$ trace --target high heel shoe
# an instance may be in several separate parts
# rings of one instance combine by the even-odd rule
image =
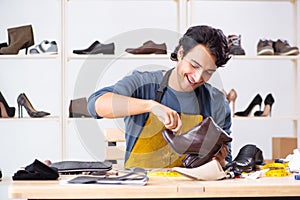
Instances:
[[[2,47],[0,50],[0,54],[4,55],[9,54],[18,54],[19,50],[24,49],[25,47],[26,51],[25,54],[29,53],[28,52],[28,48],[34,44],[33,32],[32,27],[31,25],[25,25],[27,26],[22,26],[8,29],[7,31],[8,31],[9,46],[5,47]]]
[[[15,113],[15,107],[10,107],[7,103],[4,97],[0,91],[0,99],[1,117],[5,118],[14,117]]]
[[[262,116],[264,117],[269,115],[270,117],[271,115],[272,106],[275,101],[275,100],[272,95],[273,94],[268,94],[265,99],[264,101],[265,107],[263,111],[256,111],[254,114],[254,116]]]
[[[249,115],[253,109],[256,105],[260,105],[258,106],[261,107],[262,99],[262,97],[258,94],[257,94],[246,109],[246,110],[238,112],[237,112],[233,115],[238,116],[242,116],[246,117],[249,116]]]
[[[18,96],[17,100],[18,106],[18,116],[19,118],[23,117],[22,106],[25,107],[26,110],[29,116],[35,118],[43,117],[49,115],[50,115],[50,113],[42,111],[37,111],[35,110],[25,94],[23,93],[22,93]]]
[[[225,90],[223,90],[223,92],[225,96],[229,103],[230,105],[231,103],[231,109],[233,116],[235,112],[235,102],[237,98],[237,92],[233,89],[232,88],[228,94],[227,94]]]

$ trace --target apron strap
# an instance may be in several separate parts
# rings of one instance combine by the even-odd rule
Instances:
[[[160,103],[162,99],[164,93],[168,85],[168,81],[171,73],[174,68],[173,68],[169,70],[168,70],[164,76],[163,75],[163,79],[161,83],[160,82],[160,86],[156,92],[155,102],[156,101]]]

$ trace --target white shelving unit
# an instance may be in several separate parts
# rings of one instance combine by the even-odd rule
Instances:
[[[234,111],[241,111],[246,108],[256,93],[262,93],[263,99],[265,94],[272,92],[275,98],[275,102],[272,110],[274,114],[270,117],[234,117],[232,130],[234,139],[233,143],[235,152],[246,143],[255,143],[268,152],[271,152],[271,137],[300,137],[299,124],[299,71],[298,66],[300,56],[256,56],[256,45],[259,39],[289,39],[288,42],[293,46],[299,46],[298,41],[299,18],[298,14],[299,6],[297,0],[216,0],[211,1],[203,0],[189,0],[187,7],[189,14],[187,21],[190,25],[207,23],[217,27],[219,26],[226,34],[241,34],[242,38],[242,46],[246,52],[246,56],[233,56],[223,73],[228,77],[224,82],[224,87],[229,90],[232,88],[238,89],[238,97],[236,101],[236,105],[245,105]],[[288,128],[280,128],[282,124],[290,123],[291,130]],[[273,78],[278,71],[282,71],[282,77]],[[223,9],[214,12],[215,6],[219,6]],[[272,12],[268,9],[272,4],[272,9],[279,12]],[[270,153],[267,153],[267,159],[271,159]],[[246,138],[242,142],[238,141],[242,138]],[[225,73],[226,69],[230,71],[228,74]],[[279,23],[284,19],[285,23]],[[230,72],[235,75],[229,76]],[[262,109],[265,107],[262,102]],[[280,130],[276,132],[276,127]],[[244,98],[247,94],[248,98]],[[300,142],[298,139],[298,147]],[[251,68],[254,68],[251,73]]]
[[[51,116],[44,118],[35,119],[30,117],[18,118],[16,109],[16,117],[7,119],[0,118],[0,123],[5,143],[3,148],[8,150],[0,153],[1,157],[11,162],[0,162],[4,175],[11,175],[18,167],[28,164],[35,158],[46,159],[92,159],[101,155],[91,155],[95,149],[89,149],[86,144],[82,144],[83,136],[78,133],[78,128],[84,129],[87,137],[92,137],[98,131],[93,128],[118,126],[118,123],[107,120],[81,119],[68,117],[69,100],[89,95],[93,91],[79,92],[74,92],[74,86],[79,72],[85,64],[112,61],[111,66],[116,65],[110,70],[106,69],[110,76],[103,77],[104,81],[111,83],[120,78],[113,72],[119,72],[123,75],[148,63],[161,67],[162,65],[170,67],[174,65],[169,59],[169,55],[136,55],[122,54],[122,47],[139,47],[144,40],[161,37],[152,33],[135,37],[136,41],[120,44],[118,40],[132,30],[147,28],[154,30],[162,29],[167,33],[173,33],[174,37],[166,39],[168,50],[172,51],[176,44],[180,34],[184,33],[189,26],[196,24],[210,24],[224,29],[224,34],[231,29],[236,32],[242,31],[241,24],[234,25],[235,19],[227,20],[227,16],[236,16],[225,8],[219,9],[226,2],[242,5],[248,3],[290,5],[287,9],[291,8],[287,15],[287,26],[279,21],[277,26],[281,26],[278,34],[282,33],[294,39],[292,44],[298,45],[299,7],[297,0],[266,0],[262,1],[246,0],[218,0],[210,1],[194,0],[126,1],[65,0],[47,1],[43,2],[51,12],[46,15],[43,10],[37,11],[28,5],[34,5],[45,7],[37,0],[29,0],[33,4],[24,3],[14,0],[5,0],[0,3],[0,15],[5,21],[1,27],[0,31],[5,32],[6,28],[27,24],[33,24],[36,45],[44,39],[52,39],[58,41],[59,55],[24,55],[22,50],[19,55],[0,55],[0,64],[2,71],[0,78],[1,91],[10,105],[17,108],[16,99],[19,92],[29,93],[29,99],[37,110],[50,111]],[[259,75],[269,77],[264,70],[255,67],[259,63],[274,65],[275,71],[283,70],[282,78],[286,75],[284,70],[276,64],[278,62],[288,69],[291,81],[285,84],[278,77],[278,83],[271,77],[279,89],[274,91],[282,91],[281,85],[290,85],[292,97],[287,97],[282,104],[279,98],[282,94],[275,95],[276,101],[273,109],[282,111],[285,104],[291,104],[287,112],[274,113],[273,117],[263,118],[252,117],[244,118],[233,117],[233,124],[251,123],[251,131],[261,128],[256,126],[280,125],[282,121],[287,122],[292,122],[292,128],[287,130],[290,135],[299,137],[299,72],[298,65],[300,56],[257,56],[251,52],[251,44],[255,50],[254,39],[244,42],[246,49],[247,56],[233,56],[226,68],[220,72],[224,80],[224,86],[246,88],[245,90],[238,90],[238,98],[236,103],[243,107],[249,102],[253,91],[262,91],[263,95],[267,92],[254,83]],[[72,49],[84,49],[95,40],[116,42],[116,55],[78,55],[72,54]],[[239,79],[235,80],[243,70],[247,71],[253,62],[254,66],[255,81],[251,78],[248,85]],[[251,35],[263,37],[266,30],[252,32],[244,35],[242,41]],[[9,10],[13,10],[16,6],[16,12],[24,18],[10,18]],[[276,29],[273,24],[265,24],[273,29],[265,36],[269,38]],[[234,134],[245,130],[233,125]],[[0,41],[7,42],[7,36],[4,32]],[[254,136],[257,141],[266,139],[267,135],[261,138]],[[93,145],[101,146],[101,141],[94,141]],[[236,17],[242,17],[243,12],[237,12]],[[288,26],[293,26],[289,31],[282,31]],[[243,133],[239,133],[236,138],[244,137]],[[131,10],[137,11],[140,15],[136,16]],[[279,20],[277,14],[274,20]],[[240,64],[245,66],[236,66],[236,63]],[[255,29],[251,23],[250,28]],[[99,85],[103,83],[98,79]],[[265,23],[263,18],[260,23]],[[201,9],[204,2],[204,9]]]
[[[135,69],[135,66],[139,67],[149,63],[156,63],[157,66],[162,62],[170,65],[169,55],[133,55],[125,53],[125,47],[137,47],[147,40],[152,40],[158,43],[166,42],[169,51],[173,50],[178,41],[179,36],[178,32],[185,29],[182,18],[186,17],[185,9],[182,9],[186,2],[182,0],[137,1],[133,0],[126,1],[109,1],[105,0],[97,1],[82,1],[64,0],[63,22],[64,26],[63,36],[64,40],[64,79],[64,128],[64,143],[63,158],[66,159],[74,158],[76,153],[84,156],[78,159],[99,159],[104,158],[104,148],[100,147],[105,145],[103,132],[105,127],[115,126],[122,122],[115,120],[74,119],[68,118],[68,106],[69,100],[82,97],[87,97],[96,90],[97,84],[111,84],[118,79]],[[75,49],[82,49],[86,48],[96,40],[105,43],[115,42],[115,55],[76,55],[71,52]],[[120,10],[122,7],[122,18],[115,19],[109,12],[111,22],[109,26],[104,27],[104,32],[92,26],[99,21],[103,22],[102,18],[107,19],[107,10]],[[82,26],[89,31],[84,37],[82,41],[74,41],[76,33],[81,31]],[[82,12],[89,10],[90,16],[80,16],[84,19],[73,17],[79,10]],[[76,140],[75,143],[81,143],[83,148],[78,149],[78,145],[72,145],[70,140]],[[128,27],[124,27],[124,30],[120,30],[117,26],[124,26],[128,21],[129,23]],[[105,13],[99,12],[93,12],[100,6]],[[78,87],[86,83],[86,90],[82,90]],[[147,7],[147,10],[138,14],[141,9]],[[73,74],[76,74],[78,79],[74,80]],[[129,21],[131,20],[135,21],[134,26]],[[96,79],[93,84],[88,81]],[[128,7],[128,11],[123,9],[124,7]],[[131,12],[134,6],[135,12]],[[89,79],[85,82],[85,76]],[[170,14],[166,17],[165,12]],[[83,35],[77,34],[78,38]],[[111,65],[110,70],[106,67]],[[90,70],[94,74],[89,74]],[[89,136],[84,134],[88,132]],[[160,23],[156,23],[159,19]],[[100,142],[92,142],[91,140]],[[141,21],[143,18],[145,22]]]

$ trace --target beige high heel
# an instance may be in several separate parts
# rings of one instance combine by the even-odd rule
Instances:
[[[230,105],[231,109],[232,116],[234,116],[235,110],[235,102],[237,98],[237,92],[233,89],[232,88],[228,94],[227,94],[225,90],[224,89],[222,90],[224,94]]]
[[[230,104],[231,104],[232,115],[234,116],[235,110],[235,102],[237,98],[237,92],[233,89],[232,88],[226,97],[229,103]]]

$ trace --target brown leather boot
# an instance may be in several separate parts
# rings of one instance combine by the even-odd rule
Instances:
[[[32,26],[30,25],[24,25],[26,26],[22,26],[8,29],[8,33],[9,45],[6,47],[2,47],[0,50],[0,54],[4,55],[7,54],[18,54],[20,50],[25,48],[26,50],[26,55],[29,47],[33,45],[34,45],[34,40]]]
[[[72,118],[89,117],[91,117],[87,110],[87,99],[85,97],[76,99],[70,101],[69,110],[69,117]]]
[[[162,132],[163,136],[170,146],[179,154],[192,154],[193,156],[187,160],[187,165],[190,165],[190,162],[195,162],[191,160],[197,159],[197,167],[207,162],[217,154],[223,145],[228,143],[232,141],[232,138],[222,129],[216,124],[210,116],[200,123],[185,133],[181,134],[176,134],[169,130],[165,130]],[[192,166],[195,167],[195,165]]]

